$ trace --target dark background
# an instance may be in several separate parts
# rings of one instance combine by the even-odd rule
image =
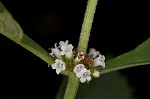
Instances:
[[[83,18],[87,0],[42,0],[38,1],[30,0],[0,0],[8,10],[18,22],[21,26],[26,34],[43,47],[47,50],[49,47],[53,47],[56,42],[68,40],[75,46],[77,46],[79,38]],[[102,54],[106,55],[110,54],[114,56],[114,57],[129,51],[133,49],[140,44],[149,37],[150,31],[149,27],[150,21],[149,22],[150,14],[149,16],[150,3],[146,0],[140,0],[142,1],[134,0],[99,0],[91,34],[89,45],[89,48],[93,47],[100,51]],[[0,89],[2,92],[0,96],[10,96],[15,99],[22,99],[32,97],[37,98],[50,99],[54,98],[59,87],[63,75],[57,76],[56,73],[52,69],[47,67],[47,64],[23,48],[13,42],[4,36],[0,35],[0,63],[1,61],[0,70]],[[145,97],[149,97],[148,91],[149,89],[149,74],[150,68],[147,64],[147,66],[141,66],[127,69],[119,71],[124,75],[127,76],[129,80],[129,84],[135,88],[134,94],[137,99],[142,99]]]

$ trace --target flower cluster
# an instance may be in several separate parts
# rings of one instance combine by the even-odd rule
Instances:
[[[64,41],[60,41],[58,47],[56,42],[54,48],[51,48],[51,52],[50,55],[52,55],[55,59],[55,63],[52,64],[52,69],[56,69],[56,73],[58,74],[62,71],[66,70],[74,72],[78,78],[79,78],[81,83],[87,82],[91,80],[92,77],[99,77],[100,75],[100,70],[105,67],[105,56],[100,54],[100,52],[95,50],[96,49],[92,48],[90,49],[88,54],[81,52],[77,52],[73,47],[71,43],[70,45],[68,40]]]

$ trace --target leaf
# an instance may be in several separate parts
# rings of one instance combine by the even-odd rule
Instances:
[[[67,78],[68,80],[67,76],[63,76],[63,78],[60,85],[59,89],[55,98],[56,99],[62,99],[62,97],[64,97],[66,86],[67,88]]]
[[[106,67],[101,71],[101,74],[106,73],[113,71],[114,71],[127,68],[136,66],[150,64],[150,38],[148,39],[140,45],[137,47],[132,51],[128,52],[113,59],[112,59],[106,63]]]
[[[12,40],[23,47],[31,52],[35,55],[37,56],[46,62],[50,64],[51,64],[55,61],[54,60],[49,54],[49,53],[40,46],[26,35],[23,32],[23,31],[20,26],[13,18],[10,13],[6,10],[2,3],[0,1],[0,33]]]
[[[129,85],[128,81],[127,76],[126,78],[123,74],[122,76],[119,72],[111,72],[113,73],[109,73],[105,75],[102,75],[100,78],[94,79],[87,84],[86,83],[84,84],[80,84],[77,95],[76,99],[136,99],[136,97],[134,97],[134,93],[133,95],[134,89]]]

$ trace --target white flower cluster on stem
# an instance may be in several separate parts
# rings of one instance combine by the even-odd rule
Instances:
[[[95,50],[96,49],[92,48],[90,49],[88,54],[82,53],[84,52],[79,52],[73,51],[73,47],[71,43],[70,45],[68,40],[67,39],[64,43],[64,41],[60,41],[58,47],[56,42],[55,44],[55,47],[50,49],[52,50],[50,51],[53,51],[49,54],[52,55],[55,59],[55,63],[52,64],[52,69],[56,69],[56,73],[59,74],[60,72],[65,70],[65,69],[72,70],[73,70],[73,71],[80,80],[81,83],[83,83],[87,81],[90,81],[92,77],[99,77],[100,73],[100,69],[97,69],[97,67],[100,68],[102,67],[103,69],[105,66],[105,56],[100,54],[100,52]],[[71,69],[68,69],[67,65],[65,64],[72,64],[71,67],[72,65]],[[72,62],[73,63],[68,63],[68,62]],[[71,61],[66,61],[69,60]],[[49,64],[48,66],[50,66]]]
[[[51,51],[53,51],[49,54],[52,55],[54,57],[59,58],[54,61],[56,62],[52,64],[52,68],[55,69],[56,69],[56,73],[58,74],[63,70],[65,70],[66,66],[64,62],[61,60],[61,56],[64,55],[66,55],[66,57],[71,58],[72,58],[73,54],[72,49],[73,51],[73,47],[72,44],[67,44],[69,43],[67,39],[64,43],[64,41],[60,41],[59,44],[59,45],[58,47],[56,42],[55,44],[55,48],[52,48]]]

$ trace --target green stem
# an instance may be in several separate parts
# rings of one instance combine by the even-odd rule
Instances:
[[[80,37],[79,41],[78,50],[80,52],[86,52],[86,50],[87,48],[90,35],[90,33],[92,26],[93,21],[96,8],[96,6],[98,2],[98,0],[88,0],[88,1],[85,14],[84,16],[84,20],[82,26]],[[64,99],[75,99],[76,94],[79,84],[79,80],[74,73],[68,74],[69,77],[67,86],[66,91],[64,97]]]
[[[79,80],[74,73],[71,73],[69,76],[66,90],[64,97],[64,99],[75,99],[76,94],[79,84]]]
[[[96,11],[96,7],[98,2],[98,0],[88,0],[87,6],[85,14],[84,19],[82,26],[82,28],[79,41],[78,50],[80,52],[86,52],[86,50],[87,48],[90,35],[90,33],[92,26],[93,21],[95,12]]]

